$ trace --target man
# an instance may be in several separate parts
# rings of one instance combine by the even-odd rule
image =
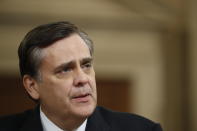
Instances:
[[[34,110],[30,110],[20,114],[0,118],[0,131],[161,131],[161,127],[157,124],[140,116],[124,113],[113,112],[101,107],[97,107],[97,97],[95,77],[95,73],[93,67],[93,44],[88,35],[69,22],[57,22],[39,26],[29,32],[21,43],[18,50],[20,70],[24,87],[30,97],[38,103],[38,105]]]

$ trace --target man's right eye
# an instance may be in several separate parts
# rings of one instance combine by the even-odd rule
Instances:
[[[68,68],[63,68],[61,72],[64,73],[72,71],[72,68],[66,67]]]

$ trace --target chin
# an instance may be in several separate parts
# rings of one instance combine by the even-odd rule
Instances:
[[[87,106],[82,106],[78,107],[75,111],[78,116],[81,117],[89,117],[94,111],[96,107],[95,103],[94,105],[87,105],[89,106],[85,105]]]

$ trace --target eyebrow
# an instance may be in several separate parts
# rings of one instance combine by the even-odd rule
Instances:
[[[55,73],[61,70],[62,69],[74,66],[76,62],[73,60],[72,61],[66,62],[61,64],[54,69],[54,71]],[[87,63],[88,62],[92,62],[93,60],[93,58],[91,57],[88,57],[84,58],[80,60],[80,64]]]

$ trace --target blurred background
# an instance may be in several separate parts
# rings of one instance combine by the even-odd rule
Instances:
[[[98,90],[99,104],[114,110],[135,113],[146,117],[161,124],[165,131],[197,131],[197,81],[195,80],[197,77],[197,44],[197,9],[195,5],[197,5],[197,1],[193,0],[96,0],[4,0],[0,0],[0,97],[1,106],[0,111],[0,115],[4,115],[23,111],[34,106],[34,104],[26,95],[23,89],[19,75],[18,66],[17,49],[20,42],[29,30],[38,25],[56,21],[68,20],[76,24],[88,33],[93,40],[95,45],[95,67]]]

